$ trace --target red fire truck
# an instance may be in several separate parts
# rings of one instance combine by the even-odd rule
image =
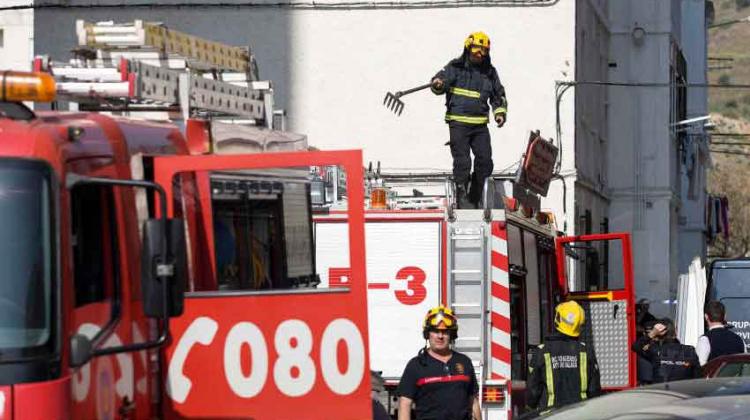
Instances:
[[[36,62],[45,73],[3,72],[0,102],[0,273],[0,419],[228,418],[285,419],[363,419],[371,415],[364,253],[362,167],[360,151],[245,154],[249,143],[267,151],[278,150],[289,134],[261,126],[274,114],[262,105],[272,103],[261,89],[233,87],[197,74],[184,78],[168,68],[155,69],[124,59],[112,68],[98,58],[91,65],[66,66]],[[349,203],[348,264],[351,279],[347,288],[318,288],[313,249],[309,167],[329,165],[345,168]],[[97,105],[110,113],[141,111],[213,116],[235,105],[246,120],[255,117],[256,127],[222,125],[212,119],[185,119],[180,125],[91,112]],[[79,111],[32,111],[18,101],[50,102],[55,96],[78,100]],[[171,92],[185,100],[137,100],[148,96],[149,83],[177,83],[186,81]],[[245,102],[226,102],[228,90],[235,89]],[[80,25],[82,29],[98,35],[112,28]],[[140,30],[157,33],[164,28],[140,24]]]
[[[635,337],[632,267],[629,234],[610,233],[569,237],[559,236],[552,215],[522,204],[519,194],[510,198],[515,183],[487,180],[482,208],[474,210],[455,210],[451,182],[446,182],[447,174],[392,174],[379,176],[370,172],[368,176],[370,191],[365,220],[371,369],[382,373],[390,398],[384,400],[392,412],[397,409],[395,390],[406,363],[425,343],[421,335],[421,322],[428,309],[441,303],[452,307],[459,320],[459,335],[454,348],[472,357],[479,378],[485,419],[507,419],[523,410],[528,350],[541,343],[545,335],[553,331],[554,306],[562,300],[573,299],[580,301],[586,310],[587,320],[583,337],[595,349],[601,371],[602,386],[610,391],[635,386],[635,359],[628,347]],[[342,188],[334,169],[323,170],[327,187],[315,215],[316,259],[323,284],[333,287],[347,284],[349,273],[344,256],[334,250],[346,242],[348,216],[337,208],[338,189]]]

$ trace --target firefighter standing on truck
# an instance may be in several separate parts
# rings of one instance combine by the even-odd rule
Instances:
[[[492,66],[490,56],[490,39],[484,32],[476,32],[469,35],[465,41],[462,55],[451,61],[433,77],[431,89],[436,94],[446,94],[446,109],[445,121],[449,124],[450,146],[453,162],[453,174],[456,185],[457,202],[460,208],[477,208],[485,179],[492,174],[493,166],[490,136],[487,126],[489,120],[488,115],[491,104],[493,119],[500,128],[506,123],[507,105],[504,88],[499,79],[496,69]],[[474,154],[474,173],[470,175],[472,167],[470,151]]]
[[[578,340],[585,320],[585,314],[583,308],[573,300],[556,305],[554,322],[557,333],[550,336],[534,351],[529,367],[529,379],[527,385],[527,403],[531,408],[544,410],[560,407],[596,396],[601,392],[599,368],[593,350]]]
[[[398,420],[411,420],[412,402],[415,406],[417,420],[481,420],[481,415],[478,397],[478,384],[471,360],[466,355],[452,350],[450,346],[456,340],[458,329],[457,320],[450,309],[441,305],[428,311],[423,323],[423,336],[428,342],[428,347],[421,349],[417,355],[409,361],[403,373],[397,390],[399,395]]]

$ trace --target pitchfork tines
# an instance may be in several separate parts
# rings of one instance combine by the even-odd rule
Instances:
[[[421,90],[425,89],[431,86],[431,82],[414,88],[413,88],[402,91],[398,91],[395,93],[387,92],[383,102],[383,104],[397,115],[401,115],[405,106],[404,102],[400,98],[405,95]]]
[[[383,104],[397,115],[400,116],[403,111],[405,105],[404,102],[399,99],[402,95],[401,91],[395,93],[387,92],[384,100]]]

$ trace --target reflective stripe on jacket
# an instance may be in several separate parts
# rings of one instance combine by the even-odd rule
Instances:
[[[446,110],[445,121],[476,125],[489,123],[488,115],[491,107],[493,115],[502,114],[507,114],[507,102],[504,88],[500,81],[496,70],[491,64],[489,56],[485,58],[485,62],[478,66],[471,64],[468,60],[468,56],[465,52],[462,56],[450,62],[433,77],[444,80],[444,87],[441,91],[432,90],[437,94],[446,93]]]
[[[601,391],[598,367],[594,353],[583,343],[572,338],[560,335],[554,335],[546,339],[544,344],[535,349],[529,367],[529,374],[527,384],[527,404],[532,408],[546,408],[559,407],[586,399],[598,395]]]

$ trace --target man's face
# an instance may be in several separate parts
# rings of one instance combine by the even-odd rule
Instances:
[[[447,330],[440,330],[434,329],[430,330],[428,339],[430,348],[434,351],[440,352],[441,351],[445,351],[449,349],[450,341],[450,332]]]
[[[472,46],[470,49],[470,61],[475,64],[481,64],[488,53],[488,49],[484,47]]]

